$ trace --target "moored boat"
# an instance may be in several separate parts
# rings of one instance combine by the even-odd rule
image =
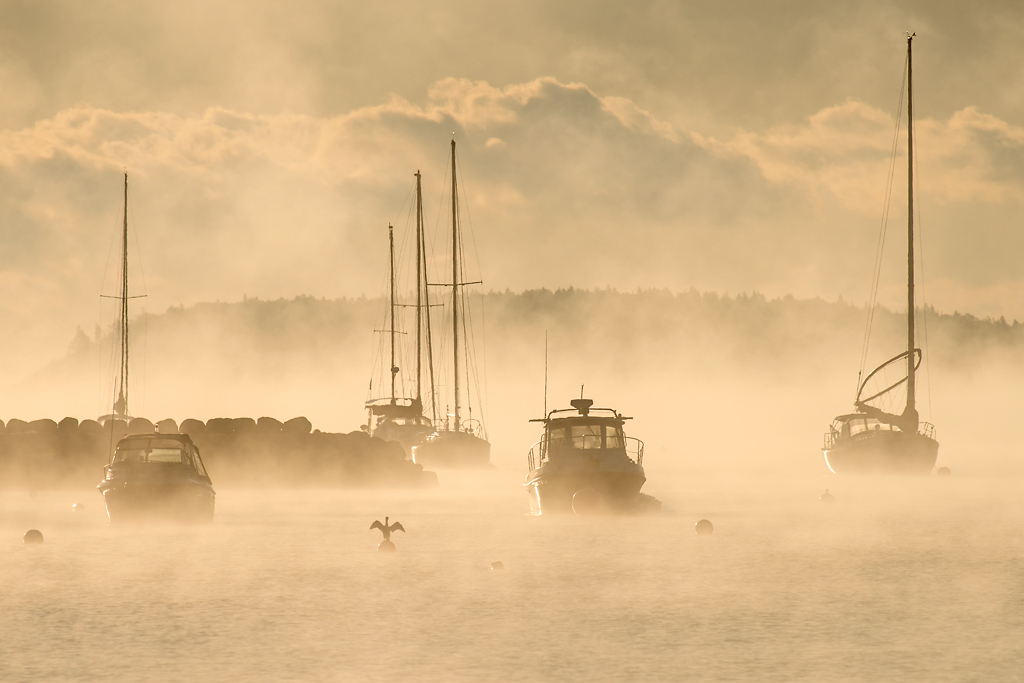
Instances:
[[[594,408],[592,399],[581,398],[571,401],[572,409],[557,409],[534,421],[544,423],[543,439],[532,447],[528,457],[529,473],[524,484],[528,491],[534,513],[572,512],[574,496],[581,492],[589,498],[588,505],[597,505],[613,512],[636,512],[640,502],[640,491],[646,480],[643,464],[643,441],[625,435],[623,427],[625,421],[630,419],[609,408]]]
[[[454,138],[451,143],[451,188],[452,248],[451,255],[452,277],[452,293],[450,304],[452,371],[451,397],[455,412],[447,416],[443,424],[437,425],[437,431],[412,449],[413,461],[426,467],[449,468],[490,468],[490,445],[483,420],[472,418],[472,403],[469,403],[469,417],[464,420],[461,383],[464,378],[470,384],[473,367],[469,335],[472,330],[467,319],[465,302],[461,290],[464,286],[481,283],[465,281],[461,256],[463,249],[458,198],[456,146]],[[478,415],[482,413],[479,397],[478,395]],[[471,393],[466,390],[467,402],[471,400]]]
[[[187,434],[148,433],[128,435],[119,440],[110,464],[105,467],[105,479],[97,486],[104,498],[109,519],[113,522],[143,519],[155,517],[175,521],[209,521],[213,519],[216,495],[198,449]]]
[[[922,350],[916,347],[915,331],[914,222],[914,179],[912,55],[912,35],[908,35],[906,62],[908,153],[907,311],[906,350],[881,364],[860,381],[854,403],[855,413],[837,416],[825,436],[823,451],[826,464],[833,473],[871,473],[926,474],[932,472],[937,458],[938,446],[933,425],[920,419],[916,406],[916,375],[923,358]],[[869,307],[868,333],[865,337],[865,353],[877,291],[877,265],[876,277]],[[899,391],[906,392],[901,412],[897,413]],[[894,371],[898,379],[891,379]]]

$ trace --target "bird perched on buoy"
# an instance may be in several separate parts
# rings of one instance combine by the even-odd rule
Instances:
[[[828,489],[826,489],[825,493],[819,497],[820,502],[825,503],[835,503],[835,497],[831,494],[830,494]]]
[[[378,546],[378,551],[393,551],[397,548],[390,540],[390,536],[393,531],[400,531],[405,532],[404,526],[397,522],[389,525],[389,517],[386,516],[383,524],[377,519],[371,525],[370,529],[380,529],[383,535],[383,540]]]

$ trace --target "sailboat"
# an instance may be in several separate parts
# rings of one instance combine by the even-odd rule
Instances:
[[[147,431],[126,435],[118,441],[109,463],[104,468],[104,478],[97,487],[103,496],[110,522],[117,522],[155,516],[185,521],[209,521],[213,518],[216,495],[198,449],[186,434],[163,434]],[[100,417],[110,427],[112,440],[117,421],[130,419],[129,400],[129,347],[128,302],[141,296],[129,296],[128,261],[128,178],[126,172],[124,182],[124,208],[122,238],[120,294],[111,298],[119,300],[120,308],[119,332],[120,356],[117,384],[117,397],[112,406],[112,414]]]
[[[118,323],[120,360],[116,376],[116,396],[110,414],[100,416],[99,420],[103,425],[115,419],[128,423],[132,418],[128,405],[129,391],[129,300],[138,298],[142,298],[146,295],[129,296],[128,258],[128,174],[124,173],[124,207],[122,224],[120,290],[117,296],[100,295],[104,298],[116,299],[119,303],[119,318]]]
[[[451,145],[452,283],[451,307],[452,359],[452,397],[455,411],[438,426],[438,431],[412,450],[414,462],[427,466],[441,468],[478,468],[490,466],[490,446],[482,419],[473,419],[471,411],[469,418],[463,420],[460,383],[464,370],[467,382],[469,378],[469,340],[465,334],[466,314],[461,288],[467,285],[481,283],[464,281],[461,258],[462,246],[462,236],[459,216],[456,153],[456,144],[453,138]],[[464,359],[460,362],[460,350]],[[460,343],[460,329],[463,333]]]
[[[396,300],[396,279],[394,229],[389,224],[389,267],[388,328],[382,331],[388,334],[390,357],[390,392],[388,396],[368,399],[365,405],[369,413],[366,428],[369,434],[387,441],[395,441],[401,444],[407,455],[411,455],[412,448],[434,433],[435,418],[429,418],[424,414],[423,391],[424,370],[428,374],[432,415],[436,416],[436,395],[433,385],[433,359],[430,329],[430,307],[426,263],[426,245],[422,205],[421,173],[416,171],[416,305],[416,368],[415,397],[399,397],[397,382],[401,370],[398,364],[397,346],[396,309],[401,306]],[[424,356],[427,360],[427,368],[422,367]]]
[[[915,304],[914,251],[913,136],[912,35],[907,36],[907,48],[908,181],[907,340],[906,350],[877,367],[859,382],[854,404],[855,412],[836,417],[825,437],[823,451],[826,464],[833,473],[890,473],[929,474],[934,467],[937,458],[938,446],[933,425],[920,420],[916,405],[916,374],[923,358],[922,350],[915,345]],[[888,412],[877,404],[893,401],[896,390],[905,388],[905,403],[900,413]],[[898,370],[899,379],[891,382],[886,373]]]

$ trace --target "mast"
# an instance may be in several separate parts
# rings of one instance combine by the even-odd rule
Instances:
[[[454,377],[454,426],[456,432],[460,431],[459,376],[459,370],[458,353],[459,349],[458,336],[459,323],[458,318],[458,290],[459,286],[458,273],[458,223],[457,192],[456,163],[456,144],[453,138],[451,145],[452,187],[451,191],[452,207],[452,273],[453,289],[452,304],[453,339]]]
[[[432,424],[436,424],[437,416],[437,407],[436,392],[434,382],[434,372],[432,346],[432,334],[430,316],[430,306],[429,286],[427,278],[425,230],[422,207],[421,176],[417,170],[417,250],[419,261],[417,268],[418,276],[418,287],[422,287],[422,310],[418,307],[417,328],[418,332],[417,351],[417,364],[418,378],[420,374],[420,337],[419,330],[421,310],[426,329],[427,354],[429,378],[429,388],[431,400],[431,411]],[[417,388],[417,398],[421,398],[420,384],[418,379]],[[418,275],[422,272],[422,277]],[[419,304],[419,296],[417,302]]]
[[[913,139],[914,118],[913,112],[912,63],[912,40],[915,35],[908,35],[907,40],[908,47],[907,60],[908,88],[908,297],[907,328],[907,404],[903,415],[908,419],[912,418],[914,431],[917,431],[916,394],[915,361],[915,308],[914,285],[914,207],[913,184],[913,162],[914,158]]]
[[[119,393],[113,413],[128,416],[128,395],[129,351],[128,338],[129,334],[128,321],[128,303],[129,299],[128,284],[128,223],[127,219],[128,199],[128,177],[125,171],[124,178],[124,200],[122,246],[122,276],[121,280],[120,313],[121,322],[120,331],[120,347],[121,355],[119,373]]]
[[[390,297],[389,303],[390,315],[390,340],[391,362],[391,405],[396,405],[396,390],[395,386],[398,369],[395,360],[395,274],[393,226],[389,224],[389,263]]]
[[[416,180],[416,210],[417,214],[416,219],[416,403],[422,407],[422,389],[421,385],[422,369],[422,328],[423,306],[422,298],[423,290],[422,282],[423,278],[421,238],[422,214],[421,175],[418,169],[415,174]]]

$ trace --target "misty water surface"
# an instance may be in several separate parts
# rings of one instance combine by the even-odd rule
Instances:
[[[530,517],[518,471],[444,477],[440,491],[413,494],[324,491],[220,490],[216,522],[209,526],[108,526],[96,492],[0,492],[0,679],[99,681],[345,681],[542,681],[665,680],[752,681],[1015,680],[1024,664],[1024,543],[1019,481],[971,477],[862,480],[814,476],[738,478],[665,471],[645,488],[666,502],[662,515],[632,518]],[[397,554],[377,554],[369,523],[388,514],[404,524],[407,534],[396,533]],[[20,535],[30,526],[44,530],[45,545],[25,546]],[[692,524],[703,516],[715,522],[713,537],[695,537]],[[832,507],[817,502],[826,485],[838,498]],[[85,513],[72,513],[71,503],[85,501]],[[489,569],[492,561],[504,562],[504,572]]]

